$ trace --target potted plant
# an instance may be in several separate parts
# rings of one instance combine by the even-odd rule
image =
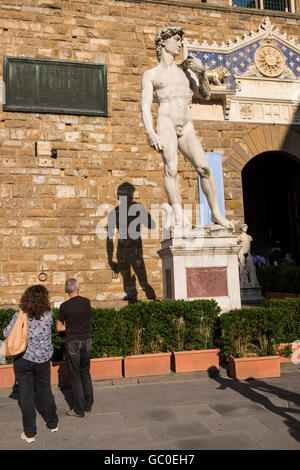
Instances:
[[[126,341],[124,351],[124,373],[125,377],[131,377],[155,375],[168,374],[171,372],[171,355],[172,341],[175,329],[173,324],[171,315],[166,315],[165,302],[151,301],[153,302],[143,302],[130,305],[122,309],[122,313],[125,326],[125,333]]]
[[[213,300],[197,300],[183,303],[178,302],[170,305],[174,312],[174,316],[176,324],[176,331],[177,343],[174,352],[174,371],[177,373],[198,371],[219,370],[219,356],[220,350],[214,347],[215,338],[216,320],[221,310],[217,303]]]
[[[299,340],[300,340],[300,298],[286,298],[284,299],[271,299],[266,301],[265,306],[269,308],[277,308],[281,310],[284,315],[283,327],[277,334],[275,338],[277,345],[277,350],[281,357],[281,362],[292,362],[295,358],[298,359],[297,352],[300,348]]]
[[[222,332],[222,352],[229,362],[229,375],[234,378],[240,380],[244,380],[250,378],[259,378],[280,377],[280,358],[278,354],[276,338],[282,330],[284,326],[284,314],[280,309],[272,308],[252,308],[244,309],[234,310],[222,315],[220,321]]]

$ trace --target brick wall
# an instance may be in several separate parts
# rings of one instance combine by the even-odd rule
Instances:
[[[166,201],[163,186],[161,157],[149,148],[141,121],[140,108],[141,74],[156,63],[154,41],[157,29],[165,25],[174,24],[182,26],[190,40],[223,41],[257,28],[263,21],[261,14],[214,8],[193,8],[191,0],[180,5],[146,1],[138,3],[109,0],[2,0],[0,7],[0,55],[106,63],[108,71],[108,118],[66,115],[1,112],[0,117],[0,212],[0,306],[15,305],[26,286],[38,282],[37,275],[43,268],[48,276],[46,283],[53,301],[65,301],[64,280],[75,275],[82,284],[82,294],[90,297],[94,305],[121,305],[125,294],[121,276],[114,280],[107,261],[106,242],[97,237],[96,228],[100,219],[97,210],[101,204],[117,205],[117,188],[125,180],[135,186],[135,200],[150,209],[152,203],[159,204]],[[237,154],[233,155],[233,146],[258,125],[208,122],[196,122],[196,127],[205,150],[223,150],[226,209],[228,217],[236,221],[243,221],[241,169],[237,162],[242,158]],[[153,240],[149,237],[143,241],[143,255],[149,283],[155,291],[159,299],[162,295],[161,263],[156,251],[160,246],[159,240]],[[194,169],[180,156],[180,174],[184,204],[197,200],[197,182]],[[274,15],[271,21],[290,36],[299,37],[300,16]],[[55,161],[50,154],[51,148],[58,148],[58,157]],[[138,283],[139,299],[147,299]],[[2,79],[2,60],[0,60],[0,77]],[[38,153],[35,158],[35,141]]]

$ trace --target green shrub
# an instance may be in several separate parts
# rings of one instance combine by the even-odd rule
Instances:
[[[126,326],[126,348],[123,355],[201,349],[208,349],[214,347],[214,335],[217,316],[220,312],[220,309],[214,300],[198,300],[192,301],[174,300],[172,301],[162,302],[156,301],[133,304],[124,308],[119,312],[123,315]]]
[[[125,331],[126,341],[124,351],[124,356],[135,354],[153,353],[160,352],[167,352],[172,350],[175,339],[176,331],[172,313],[167,307],[165,302],[154,301],[152,302],[143,302],[129,305],[120,310],[125,326]]]
[[[263,290],[271,292],[298,293],[300,293],[300,267],[294,266],[268,266],[264,268],[257,271],[258,280]]]
[[[125,346],[125,327],[122,315],[114,309],[108,309],[92,308],[91,320],[92,340],[92,346],[91,357],[95,358],[110,357],[117,357],[123,355],[123,351]]]
[[[282,330],[276,334],[276,341],[278,344],[283,343],[290,343],[300,338],[300,298],[286,298],[284,299],[270,299],[266,301],[265,306],[268,308],[276,308],[280,310],[284,315],[284,322]]]
[[[278,308],[273,307],[263,308],[236,309],[224,314],[219,319],[222,332],[222,339],[221,350],[226,358],[230,355],[238,358],[253,354],[261,356],[277,355],[277,350],[278,338],[282,337],[282,333],[285,325],[285,315],[283,311]]]
[[[192,350],[211,349],[215,347],[216,328],[218,315],[220,314],[221,310],[216,301],[212,300],[195,300],[193,301],[172,301],[168,302],[169,308],[172,310],[176,324],[176,336],[177,340],[173,350],[175,351]]]
[[[7,327],[10,322],[12,318],[12,317],[17,310],[18,309],[3,309],[5,310],[0,310],[0,340],[4,340],[3,330]]]
[[[131,304],[118,311],[111,309],[92,308],[91,317],[92,341],[92,348],[91,357],[95,358],[102,357],[112,357],[139,354],[213,348],[215,339],[216,321],[220,311],[218,304],[213,300],[199,300],[191,301],[176,300],[167,302],[154,301]],[[58,316],[58,309],[53,309],[54,314],[52,330],[53,354],[52,361],[59,361],[64,359],[64,333],[56,332],[56,323]],[[0,335],[5,326],[10,322],[14,309],[0,311]]]

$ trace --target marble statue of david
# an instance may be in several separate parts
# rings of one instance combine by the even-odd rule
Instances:
[[[183,29],[179,27],[165,27],[158,32],[156,39],[156,48],[159,64],[155,67],[144,72],[142,79],[142,119],[150,146],[162,155],[164,166],[164,187],[167,195],[168,201],[174,212],[174,219],[175,225],[183,225],[182,208],[178,171],[178,147],[181,152],[193,165],[200,176],[201,186],[211,209],[211,219],[214,223],[226,228],[233,229],[234,225],[222,216],[218,207],[216,186],[200,142],[195,132],[190,106],[193,92],[204,99],[210,99],[210,90],[207,76],[203,65],[195,56],[191,55],[178,67],[174,59],[179,55],[182,45]],[[156,132],[154,129],[151,108],[154,97],[159,105],[158,111]]]

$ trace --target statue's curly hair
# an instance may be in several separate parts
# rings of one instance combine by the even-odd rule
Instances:
[[[169,26],[163,28],[158,31],[155,42],[156,46],[156,53],[159,61],[161,56],[162,42],[165,40],[177,34],[179,34],[182,39],[184,32],[183,28],[174,26]]]
[[[26,313],[28,317],[33,319],[40,320],[41,316],[46,312],[51,310],[49,295],[48,291],[46,287],[42,285],[34,285],[27,288],[21,298],[19,303],[19,307]]]

